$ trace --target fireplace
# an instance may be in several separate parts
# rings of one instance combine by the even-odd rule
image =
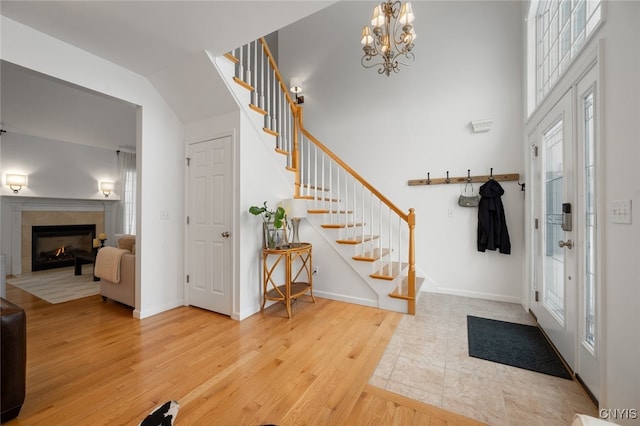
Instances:
[[[96,224],[85,224],[83,225],[62,225],[32,226],[32,271],[44,270],[62,267],[70,266],[74,264],[75,253],[80,252],[91,252],[93,249],[93,240],[96,235]]]

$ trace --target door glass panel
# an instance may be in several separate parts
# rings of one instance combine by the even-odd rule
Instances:
[[[584,124],[585,180],[584,184],[585,202],[585,244],[584,261],[585,269],[584,273],[585,279],[584,285],[585,323],[584,335],[586,344],[591,350],[595,351],[595,282],[595,261],[596,255],[595,251],[596,243],[595,238],[596,234],[595,209],[595,176],[594,141],[594,106],[593,91],[584,98]]]
[[[545,221],[544,226],[545,252],[543,258],[543,272],[544,276],[543,293],[543,304],[561,324],[564,324],[564,316],[565,312],[564,305],[564,249],[559,247],[558,242],[563,239],[563,232],[561,227],[562,219],[562,206],[564,190],[563,161],[563,124],[562,119],[543,134],[543,150],[544,154],[543,177],[544,181]]]

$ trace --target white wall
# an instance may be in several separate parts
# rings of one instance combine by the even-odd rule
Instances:
[[[605,220],[600,222],[604,227],[604,266],[602,286],[603,296],[603,323],[602,336],[605,347],[605,379],[601,406],[607,408],[633,408],[640,411],[640,334],[640,180],[637,175],[640,163],[640,52],[640,2],[607,2],[607,21],[597,37],[604,39],[604,78],[602,82],[604,93],[603,113],[604,117],[604,157],[601,171],[604,175],[604,202]],[[611,223],[611,208],[613,200],[632,200],[632,225]],[[637,424],[638,420],[614,421],[624,424]]]
[[[117,155],[115,150],[95,147],[62,141],[42,138],[7,131],[2,137],[0,164],[3,185],[0,189],[0,195],[13,195],[12,191],[4,184],[5,174],[10,173],[27,174],[29,183],[19,191],[19,196],[36,197],[92,199],[104,200],[105,196],[99,189],[99,182],[104,181],[116,182],[117,176]],[[119,199],[119,194],[111,193],[109,199]]]
[[[240,171],[239,228],[241,232],[239,240],[240,247],[239,260],[239,289],[240,293],[239,304],[237,308],[238,319],[243,319],[258,311],[262,302],[262,263],[261,252],[263,241],[262,234],[262,219],[249,213],[249,208],[254,205],[261,206],[263,202],[267,201],[269,208],[276,208],[282,200],[292,198],[294,189],[293,173],[285,171],[286,157],[280,154],[275,153],[275,141],[273,137],[266,134],[259,134],[255,126],[251,122],[251,118],[244,113],[241,118]]]
[[[305,127],[402,209],[416,208],[416,263],[432,280],[429,290],[516,302],[522,298],[523,232],[523,193],[515,182],[503,182],[506,193],[503,197],[512,247],[511,256],[492,252],[481,253],[476,250],[477,210],[460,208],[455,204],[462,189],[460,185],[421,186],[409,187],[406,182],[411,179],[445,177],[447,169],[451,176],[465,176],[470,168],[473,175],[488,175],[492,167],[495,173],[524,173],[521,142],[522,126],[521,2],[413,2],[417,38],[415,47],[416,63],[389,77],[378,75],[376,69],[364,69],[360,63],[362,53],[359,37],[362,26],[370,20],[373,5],[366,2],[341,2],[279,31],[279,65],[285,79],[302,77],[305,100]],[[490,133],[472,134],[468,122],[486,118],[495,119]],[[321,40],[310,48],[308,40]]]
[[[140,290],[137,294],[135,315],[143,318],[182,304],[184,273],[182,263],[184,210],[183,206],[184,130],[178,119],[147,79],[86,52],[36,31],[3,16],[0,22],[2,34],[0,55],[2,59],[16,64],[140,106],[138,121],[140,127],[137,145],[138,195],[138,253],[136,266]],[[160,219],[160,213],[165,209],[169,214],[169,219]]]

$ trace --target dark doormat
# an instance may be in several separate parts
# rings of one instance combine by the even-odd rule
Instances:
[[[507,322],[471,316],[467,316],[469,356],[559,377],[571,380],[572,378],[561,360],[538,327]]]

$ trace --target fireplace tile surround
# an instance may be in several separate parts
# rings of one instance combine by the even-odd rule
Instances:
[[[32,227],[46,225],[69,225],[96,224],[96,233],[104,232],[108,235],[113,235],[115,231],[115,201],[63,199],[53,199],[21,197],[6,197],[2,196],[2,243],[1,252],[9,255],[7,261],[7,274],[13,274],[17,275],[27,272],[31,272],[32,256]]]

